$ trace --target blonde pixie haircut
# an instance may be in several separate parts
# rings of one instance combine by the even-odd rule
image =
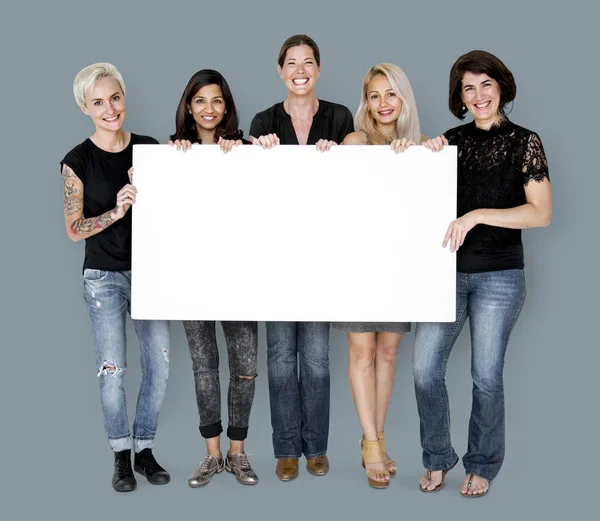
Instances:
[[[113,64],[109,63],[96,63],[83,68],[76,76],[73,85],[73,92],[78,106],[85,107],[85,95],[92,89],[94,85],[99,79],[107,77],[115,79],[119,85],[124,96],[125,96],[125,85],[121,74]]]
[[[355,119],[355,125],[357,129],[366,132],[371,142],[375,144],[385,144],[388,138],[377,129],[375,120],[368,111],[367,98],[367,90],[368,84],[374,76],[381,75],[386,77],[391,87],[402,102],[401,112],[397,121],[397,132],[398,138],[408,138],[419,144],[421,140],[420,126],[417,108],[412,88],[406,75],[402,69],[395,64],[387,63],[381,63],[370,68],[367,72],[363,80],[361,99]]]

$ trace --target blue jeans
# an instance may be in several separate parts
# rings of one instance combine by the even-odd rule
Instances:
[[[418,323],[416,329],[413,369],[415,388],[420,422],[423,463],[426,469],[436,471],[448,469],[458,458],[451,444],[449,404],[445,380],[445,373],[449,354],[468,316],[469,318],[472,349],[471,375],[473,379],[472,404],[468,436],[468,449],[462,460],[467,474],[475,474],[491,481],[498,473],[503,462],[505,450],[505,423],[503,374],[504,358],[510,334],[520,314],[525,298],[525,282],[523,270],[507,270],[479,273],[457,273],[456,302],[456,321],[452,323]]]
[[[104,423],[112,450],[116,452],[133,448],[137,452],[147,448],[152,448],[157,428],[159,412],[164,398],[168,376],[170,339],[168,321],[133,320],[134,326],[140,344],[142,377],[133,426],[133,439],[130,433],[124,385],[124,378],[127,366],[126,355],[126,316],[130,311],[131,289],[131,271],[108,271],[84,269],[84,297],[89,309],[94,337]]]
[[[329,364],[329,323],[313,322],[266,322],[267,344],[268,374],[274,454],[276,458],[298,458],[303,454],[307,457],[316,457],[326,454],[329,429],[330,381]]]

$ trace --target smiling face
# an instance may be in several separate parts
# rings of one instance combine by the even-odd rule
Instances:
[[[320,72],[320,66],[318,66],[312,49],[307,45],[299,45],[288,49],[282,66],[278,66],[278,70],[289,92],[298,95],[305,95],[310,94],[313,90]]]
[[[369,82],[366,89],[367,105],[370,113],[378,125],[385,126],[395,124],[402,110],[402,101],[394,91],[385,75],[381,74],[376,74]]]
[[[226,110],[224,98],[220,86],[213,84],[202,86],[193,96],[187,109],[191,111],[198,130],[214,131],[222,121]]]
[[[477,126],[482,127],[488,127],[496,123],[500,118],[500,89],[497,81],[491,78],[486,73],[477,74],[470,72],[465,72],[462,81],[461,98],[463,102],[476,121]]]
[[[94,85],[86,94],[85,99],[86,103],[85,106],[81,107],[83,112],[91,117],[97,128],[108,131],[117,131],[121,129],[126,116],[126,107],[124,95],[118,82],[113,77],[105,77],[97,80]]]

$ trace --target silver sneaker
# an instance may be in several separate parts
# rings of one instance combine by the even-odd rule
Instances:
[[[225,470],[231,473],[235,474],[237,481],[245,485],[255,485],[258,481],[258,477],[254,472],[250,464],[246,453],[230,454],[228,452],[225,461]]]
[[[201,487],[208,484],[215,473],[221,473],[224,469],[224,461],[222,457],[217,458],[208,454],[207,454],[204,459],[197,468],[193,471],[188,480],[188,485],[193,488]]]

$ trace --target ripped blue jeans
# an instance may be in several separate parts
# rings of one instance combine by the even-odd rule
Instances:
[[[157,428],[159,414],[165,393],[169,367],[170,334],[168,321],[146,320],[133,320],[134,326],[140,345],[142,376],[133,426],[133,436],[129,428],[124,383],[127,366],[126,353],[126,318],[131,306],[131,271],[107,271],[92,269],[84,269],[84,297],[89,309],[96,351],[97,374],[99,378],[104,422],[111,449],[116,452],[133,448],[137,452],[147,448],[152,448]]]

